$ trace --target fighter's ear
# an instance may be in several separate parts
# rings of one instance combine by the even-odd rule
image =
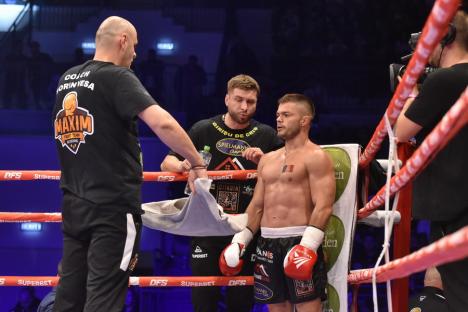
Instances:
[[[300,125],[303,126],[310,124],[312,120],[312,116],[306,115],[301,117]]]
[[[303,126],[305,125],[306,119],[305,121],[305,116],[302,116],[300,121],[300,125]]]

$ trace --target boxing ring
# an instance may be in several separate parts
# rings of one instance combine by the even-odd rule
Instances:
[[[372,268],[350,271],[347,277],[347,282],[354,286],[366,283],[380,283],[392,280],[392,292],[386,292],[393,300],[389,310],[402,311],[406,309],[408,304],[408,276],[429,267],[461,259],[468,257],[468,226],[433,243],[409,255],[410,224],[411,218],[411,182],[435,156],[468,122],[468,87],[440,122],[413,153],[409,152],[407,144],[401,144],[398,148],[398,157],[404,164],[400,170],[394,157],[389,158],[389,171],[396,168],[396,172],[371,200],[364,203],[362,208],[357,211],[357,219],[363,220],[384,205],[389,212],[388,204],[390,196],[399,196],[392,210],[398,210],[401,215],[401,222],[393,228],[392,214],[387,214],[385,220],[386,228],[384,245],[388,247],[388,241],[392,232],[394,245],[392,262],[386,256],[386,263]],[[359,166],[360,174],[366,180],[370,163],[375,157],[385,138],[389,136],[391,149],[395,142],[391,129],[399,115],[420,74],[423,70],[432,51],[444,35],[450,21],[455,13],[460,1],[437,0],[427,20],[417,47],[408,67],[370,141],[359,157]],[[184,276],[180,277],[168,276],[141,277],[135,276],[130,278],[130,285],[142,287],[194,287],[217,286],[244,286],[253,284],[253,277],[249,276],[226,277],[216,276]],[[52,171],[0,170],[0,181],[27,181],[60,180],[60,172]],[[61,213],[34,213],[0,212],[0,223],[23,222],[61,222]],[[57,276],[0,276],[0,286],[55,286],[59,280]],[[242,171],[209,171],[209,178],[213,180],[228,179],[244,180],[256,178],[256,171],[252,170]],[[144,182],[175,182],[187,180],[187,174],[164,172],[144,172]],[[358,295],[358,287],[354,287],[354,297]]]

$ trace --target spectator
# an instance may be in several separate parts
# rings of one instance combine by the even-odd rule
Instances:
[[[163,94],[164,88],[164,75],[165,65],[161,60],[157,59],[156,52],[154,49],[149,49],[147,53],[147,59],[141,62],[138,68],[138,73],[141,80],[143,84],[149,93],[159,102],[164,102],[164,98]]]
[[[42,299],[37,309],[37,312],[52,312],[55,301],[56,295],[56,287],[53,287],[51,291]]]
[[[41,301],[38,307],[37,312],[52,312],[53,310],[54,305],[56,296],[57,287],[53,287],[53,288]],[[60,261],[57,268],[57,275],[60,277],[62,270],[61,265],[61,261]]]
[[[41,52],[39,43],[35,41],[30,43],[30,47],[31,55],[28,61],[28,66],[29,72],[28,78],[33,98],[32,100],[35,108],[38,109],[43,109],[49,106],[46,102],[48,100],[47,92],[51,79],[53,72],[53,61],[51,57],[47,53]]]
[[[246,42],[239,37],[234,37],[230,42],[227,49],[225,58],[226,64],[226,71],[227,77],[231,77],[243,73],[255,76],[259,74],[259,64],[255,54],[252,50],[246,43]]]
[[[26,84],[27,63],[27,59],[23,52],[23,44],[21,40],[14,40],[11,49],[5,57],[4,66],[4,77],[3,104],[4,108],[11,108],[16,107],[21,108],[25,108],[27,99]]]
[[[175,89],[177,97],[177,107],[180,111],[184,111],[188,112],[191,119],[189,122],[194,122],[199,119],[199,112],[202,105],[203,86],[206,84],[207,80],[205,70],[198,63],[198,58],[194,55],[189,55],[188,62],[177,70],[175,78]]]

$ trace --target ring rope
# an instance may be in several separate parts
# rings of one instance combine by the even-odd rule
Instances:
[[[403,258],[397,259],[377,268],[377,283],[404,277],[416,272],[421,271],[429,267],[439,265],[468,257],[468,226],[465,227],[452,234],[448,235],[433,243]],[[372,273],[375,269],[352,270],[348,276],[348,282],[352,284],[372,283]]]
[[[432,52],[444,35],[449,23],[455,14],[460,2],[459,0],[437,0],[426,22],[414,53],[402,78],[393,96],[385,113],[387,115],[391,125],[394,125],[408,97],[416,83],[428,60]],[[368,144],[359,159],[359,165],[361,168],[366,167],[375,156],[387,134],[385,127],[385,121],[382,117]]]
[[[0,170],[0,181],[16,181],[39,180],[60,180],[60,171],[44,170]],[[258,178],[256,170],[222,170],[220,171],[207,171],[208,177],[214,180],[249,180]],[[160,172],[143,172],[143,180],[147,182],[170,182],[187,181],[188,173]]]
[[[391,195],[396,193],[416,176],[435,156],[450,140],[456,133],[468,123],[468,88],[466,88],[462,95],[425,139],[419,147],[408,160],[403,168],[398,171],[396,175],[392,177],[391,182],[390,191]],[[383,186],[373,198],[362,208],[358,212],[358,218],[365,218],[373,212],[385,202],[385,186]]]
[[[179,277],[163,276],[145,276],[143,277],[129,277],[129,285],[143,287],[198,287],[221,286],[249,286],[253,285],[253,276],[237,276],[233,277],[219,276],[183,276]],[[0,286],[25,286],[50,287],[57,286],[59,278],[58,276],[0,276]]]
[[[398,203],[399,193],[396,193],[395,198],[392,205],[392,209],[390,211],[390,186],[392,173],[400,170],[399,166],[397,152],[396,138],[390,122],[388,116],[384,115],[386,128],[388,133],[389,143],[388,164],[386,172],[385,195],[385,205],[384,236],[383,248],[374,266],[372,277],[372,290],[374,311],[378,311],[377,280],[377,267],[381,264],[383,257],[386,264],[390,262],[390,257],[389,253],[390,241],[393,228],[395,213]],[[393,312],[391,281],[386,281],[387,307],[389,312]]]
[[[392,178],[392,183],[390,189],[392,195],[403,187],[418,173],[424,168],[430,158],[434,157],[462,127],[468,123],[468,87],[458,100],[446,114],[442,120],[426,138],[420,147],[408,161],[406,165]],[[51,171],[25,170],[27,171],[0,170],[0,181],[9,181],[14,180],[18,181],[33,180],[56,180],[60,178],[60,171]],[[208,174],[211,179],[255,179],[257,176],[256,170],[234,170],[230,171],[209,171]],[[175,181],[186,181],[187,174],[167,172],[144,172],[144,181],[174,182]],[[360,219],[369,215],[384,203],[385,195],[385,187],[382,187],[379,191],[357,214]],[[56,222],[54,221],[45,220],[51,222]]]
[[[402,169],[392,178],[390,190],[391,195],[398,191],[410,181],[417,174],[424,168],[428,161],[434,157],[462,127],[468,123],[468,87],[462,95],[447,113],[441,121],[427,137]],[[0,181],[13,180],[58,180],[60,176],[60,171],[22,171],[0,170]],[[255,170],[234,170],[230,171],[209,171],[208,174],[211,179],[254,179],[258,176]],[[144,181],[174,182],[175,181],[186,181],[187,174],[167,172],[144,172]],[[369,215],[384,203],[385,199],[385,187],[382,187],[379,191],[358,213],[358,218],[363,218]]]
[[[423,270],[428,267],[442,264],[464,258],[468,256],[468,226],[465,227],[454,233],[446,236],[436,242],[417,251],[405,257],[390,262],[377,268],[377,281],[382,282],[393,279],[404,277],[418,271]],[[142,287],[192,287],[215,286],[242,286],[253,285],[253,276],[247,276],[227,277],[221,276],[186,276],[182,277],[130,277],[129,284]],[[56,286],[58,281],[58,277],[44,276],[0,276],[0,286],[42,286],[49,287]],[[372,279],[372,273],[373,269],[352,270],[348,276],[348,282],[352,284],[357,284],[370,283]]]
[[[448,142],[458,131],[468,123],[468,87],[462,95],[446,114],[430,134],[426,138],[421,145],[408,160],[406,164],[391,180],[390,193],[392,195],[396,193],[416,176],[427,164]],[[0,170],[0,181],[11,180],[16,180],[20,181],[29,180],[48,180],[52,179],[57,180],[60,175],[60,171],[22,171]],[[59,222],[57,215],[53,215],[46,213],[0,213],[0,222],[27,222],[31,221],[44,222]],[[252,179],[256,178],[257,174],[255,170],[235,170],[231,171],[208,171],[209,178],[218,179]],[[185,181],[188,175],[183,174],[167,172],[144,172],[144,181],[157,181],[162,182]],[[385,202],[385,186],[383,186],[373,198],[362,208],[358,212],[358,218],[361,219],[367,217]]]
[[[0,223],[12,223],[35,222],[62,222],[62,217],[61,213],[42,213],[20,212],[0,212]]]
[[[0,223],[14,223],[37,222],[49,222],[49,223],[62,221],[61,213],[56,213],[18,212],[0,212]],[[369,222],[362,222],[365,224],[375,227],[382,227],[381,223],[380,218],[385,218],[385,212],[379,210],[375,215],[370,218]]]

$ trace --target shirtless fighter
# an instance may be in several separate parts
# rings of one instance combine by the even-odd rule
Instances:
[[[326,299],[325,289],[327,282],[325,265],[321,245],[324,235],[324,230],[331,214],[335,193],[335,176],[331,158],[318,146],[309,140],[308,136],[314,113],[314,106],[308,98],[300,94],[286,94],[280,99],[277,114],[277,133],[285,142],[285,147],[267,154],[262,157],[258,166],[258,178],[253,197],[247,209],[249,221],[247,228],[234,236],[232,242],[221,254],[219,262],[221,270],[225,275],[235,275],[240,271],[243,261],[242,256],[253,235],[261,227],[261,233],[256,250],[256,260],[254,276],[255,282],[255,298],[257,302],[268,304],[269,312],[284,311],[293,311],[295,305],[296,311],[321,311],[321,301]]]

